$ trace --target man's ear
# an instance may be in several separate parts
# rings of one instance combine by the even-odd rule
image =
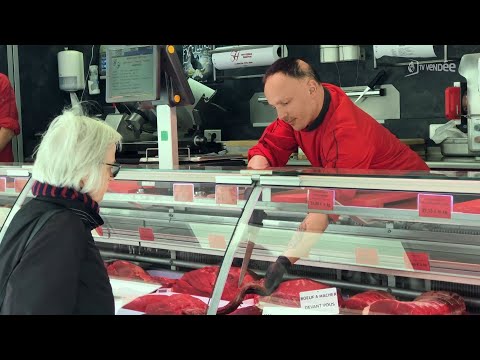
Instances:
[[[309,94],[313,94],[316,91],[318,86],[316,82],[312,79],[308,81],[307,85],[309,89]]]

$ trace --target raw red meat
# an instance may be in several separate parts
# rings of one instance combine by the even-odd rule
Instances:
[[[207,297],[211,297],[219,269],[219,266],[208,266],[185,273],[172,287],[172,291],[180,293],[186,293],[191,295],[195,295]],[[240,274],[240,268],[236,267],[231,267],[224,288],[221,299],[229,301],[233,299],[239,290],[238,286],[238,282]],[[247,272],[241,285],[254,281],[257,278],[255,274]],[[251,294],[246,298],[252,298]]]
[[[161,300],[157,302],[146,305],[145,313],[148,315],[205,315],[207,310],[207,304],[200,300],[189,295],[185,294],[176,294],[169,296],[159,296]]]
[[[148,283],[160,284],[164,287],[172,287],[176,280],[163,277],[153,276],[149,274],[141,267],[127,261],[117,260],[112,263],[107,267],[107,271],[110,276],[117,276],[123,278],[134,280],[141,280]]]
[[[468,213],[479,214],[480,212],[480,199],[474,199],[476,200],[472,200],[455,204],[454,203],[453,210],[453,211],[457,212]]]
[[[165,277],[157,276],[151,276],[153,283],[161,284],[163,288],[170,288],[175,284],[177,280]]]
[[[388,292],[375,290],[371,290],[357,294],[351,297],[344,302],[343,307],[347,309],[354,310],[362,310],[373,303],[379,300],[383,300],[388,299],[395,300],[395,297]]]
[[[444,291],[429,291],[419,296],[413,301],[400,301],[388,299],[377,301],[364,309],[364,314],[373,314],[404,315],[458,315],[466,313],[466,306],[462,297],[455,293]]]
[[[127,309],[142,312],[148,315],[199,315],[206,314],[207,304],[198,299],[186,294],[174,294],[169,296],[163,295],[145,295],[140,297],[125,305],[124,308]]]
[[[236,310],[228,314],[229,315],[262,315],[262,310],[256,306],[249,306],[247,307],[239,308]]]
[[[300,293],[305,291],[318,290],[333,287],[310,279],[302,278],[304,279],[295,279],[282,282],[274,292],[270,296],[260,297],[259,301],[277,304],[292,307],[300,307]],[[337,295],[339,308],[343,306],[343,299],[340,290],[337,288]]]

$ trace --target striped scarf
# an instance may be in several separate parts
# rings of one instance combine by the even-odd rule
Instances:
[[[35,182],[32,188],[33,195],[39,197],[62,198],[68,200],[74,200],[79,201],[84,203],[86,207],[91,208],[95,213],[99,214],[99,207],[98,203],[91,198],[88,194],[81,193],[72,188],[62,187],[58,187],[36,181]]]

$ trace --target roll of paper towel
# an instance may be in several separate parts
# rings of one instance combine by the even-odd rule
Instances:
[[[241,49],[215,53],[212,56],[212,61],[216,69],[221,70],[240,68],[245,67],[266,66],[270,65],[275,61],[283,57],[289,56],[286,46],[280,45],[272,45],[272,46],[257,48],[242,50]],[[221,47],[216,49],[217,50],[221,51]]]
[[[349,61],[358,60],[360,57],[360,49],[359,45],[339,45],[339,61]]]
[[[340,45],[320,45],[320,60],[322,63],[335,62],[339,61],[339,51],[338,46]]]

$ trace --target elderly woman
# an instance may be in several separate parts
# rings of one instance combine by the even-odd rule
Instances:
[[[118,173],[120,166],[115,163],[115,151],[121,140],[121,135],[102,121],[84,116],[80,107],[76,107],[55,118],[44,135],[36,155],[32,176],[35,181],[32,190],[35,197],[21,208],[13,218],[0,245],[0,314],[114,314],[114,300],[111,285],[101,256],[94,242],[91,231],[104,223],[99,214],[99,204],[107,190],[109,182]]]

